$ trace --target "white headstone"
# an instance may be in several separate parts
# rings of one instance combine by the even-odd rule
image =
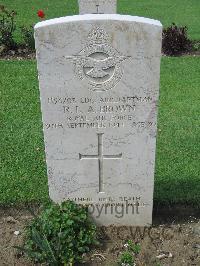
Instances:
[[[106,14],[104,13],[111,14],[115,14],[117,11],[117,0],[78,0],[79,2],[79,14]]]
[[[159,90],[159,80],[162,28],[160,22],[144,18],[121,15],[91,15],[93,14],[60,18],[38,23],[35,27],[35,35],[43,122],[50,196],[52,200],[59,203],[68,199],[72,199],[78,203],[90,205],[90,211],[97,224],[106,225],[110,224],[140,226],[150,225],[152,221],[152,215],[157,119],[157,105]]]

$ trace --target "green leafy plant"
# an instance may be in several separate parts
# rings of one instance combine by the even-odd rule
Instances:
[[[192,43],[190,39],[188,38],[187,33],[187,28],[186,26],[182,27],[179,27],[173,23],[172,24],[172,25],[168,27],[163,30],[162,39],[162,50],[164,54],[169,55],[179,55],[185,52],[190,51],[192,47]]]
[[[22,27],[21,28],[21,32],[22,38],[27,48],[31,50],[35,50],[35,46],[34,33],[33,26],[28,26],[30,27],[24,26]]]
[[[78,205],[71,201],[66,201],[60,205],[56,204],[52,204],[47,208],[37,217],[33,220],[26,230],[25,242],[23,247],[16,247],[22,251],[36,263],[45,263],[48,265],[56,266],[65,265],[73,265],[74,263],[82,261],[82,255],[90,250],[93,245],[98,244],[96,237],[96,226],[89,220],[87,208]]]
[[[120,256],[119,263],[122,266],[131,266],[135,265],[135,256],[137,256],[141,250],[141,247],[139,243],[135,243],[131,240],[128,240],[124,245],[124,247],[126,250],[122,252]]]
[[[16,23],[15,19],[16,13],[15,11],[9,11],[2,5],[0,5],[0,46],[5,46],[6,49],[15,49],[16,47],[16,43],[14,39],[14,33],[16,29]]]
[[[135,255],[139,254],[140,250],[141,252],[141,247],[139,243],[135,243],[131,240],[128,240],[127,242],[128,246],[128,250],[132,251]]]
[[[129,251],[125,251],[121,253],[119,262],[121,266],[133,266],[135,265],[134,260],[134,258],[131,252]]]

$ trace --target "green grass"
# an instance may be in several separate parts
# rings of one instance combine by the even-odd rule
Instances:
[[[44,156],[44,149],[42,135],[42,128],[39,101],[39,94],[36,67],[35,62],[27,61],[0,61],[0,86],[1,90],[0,95],[1,100],[0,113],[1,120],[0,125],[1,146],[0,153],[0,203],[8,203],[37,201],[44,200],[47,196],[48,192]]]
[[[194,203],[200,203],[200,121],[200,99],[199,88],[200,80],[199,71],[200,57],[184,57],[180,58],[163,58],[162,62],[161,75],[160,105],[159,108],[159,131],[157,145],[156,175],[155,190],[155,199],[159,202]]]
[[[200,0],[118,0],[118,9],[119,13],[141,16],[147,17],[155,19],[160,20],[164,27],[169,26],[173,22],[179,25],[187,26],[189,35],[193,39],[200,39],[199,21],[200,7]]]
[[[166,57],[162,59],[161,76],[161,87],[159,117],[159,131],[157,144],[156,176],[155,189],[155,200],[160,203],[181,203],[200,204],[200,144],[199,140],[200,132],[200,105],[199,86],[200,82],[199,71],[200,57],[192,57],[170,58]],[[0,115],[1,119],[0,126],[1,145],[0,154],[0,204],[20,203],[33,201],[37,202],[45,201],[48,197],[48,191],[44,153],[40,107],[36,66],[35,61],[0,61],[0,76],[1,98]]]
[[[199,21],[200,7],[200,0],[118,0],[118,13],[124,14],[128,14],[147,17],[157,19],[161,21],[165,27],[169,25],[173,22],[177,23],[179,25],[187,25],[189,29],[189,36],[193,39],[200,39]],[[18,14],[17,19],[18,25],[31,25],[37,23],[39,20],[36,13],[38,9],[43,9],[46,14],[46,19],[69,15],[78,14],[78,9],[77,0],[10,0],[1,0],[0,3],[10,8],[16,10]]]

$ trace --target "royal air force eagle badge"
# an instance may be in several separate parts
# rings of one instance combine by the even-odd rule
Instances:
[[[103,29],[99,28],[95,28],[90,32],[88,36],[88,40],[85,46],[77,55],[71,56],[66,56],[67,59],[71,59],[74,65],[74,70],[76,75],[80,80],[84,80],[88,84],[90,89],[94,91],[105,91],[111,89],[116,86],[121,79],[123,75],[122,62],[131,57],[121,55],[118,51],[109,44],[109,37],[107,33]]]

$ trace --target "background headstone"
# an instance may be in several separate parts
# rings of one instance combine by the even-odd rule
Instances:
[[[150,19],[128,16],[116,15],[96,15],[92,14],[55,19],[38,23],[35,27],[35,33],[44,133],[50,196],[52,200],[59,203],[70,198],[79,204],[86,204],[90,206],[90,211],[97,224],[106,225],[110,224],[140,226],[150,225],[152,221],[153,194],[157,120],[157,105],[159,90],[159,82],[162,28],[160,22]]]
[[[103,13],[111,14],[115,14],[117,11],[117,0],[78,0],[79,2],[79,14],[105,14]]]

